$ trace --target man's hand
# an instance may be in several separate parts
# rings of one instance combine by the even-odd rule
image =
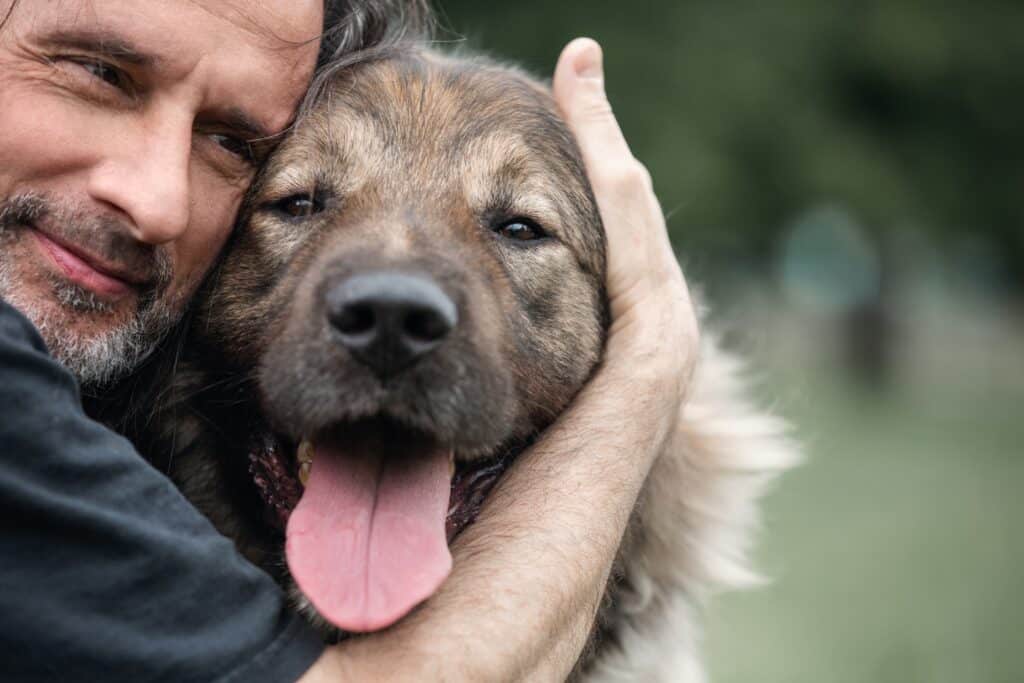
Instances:
[[[604,89],[601,48],[593,40],[582,38],[572,42],[563,50],[554,78],[554,95],[579,143],[605,227],[608,246],[607,288],[611,309],[612,322],[602,373],[624,373],[630,382],[662,383],[668,405],[681,400],[691,377],[699,345],[697,319],[684,277],[671,246],[661,208],[654,194],[649,172],[632,154],[615,119]],[[676,412],[663,408],[670,429],[674,424]]]
[[[608,291],[611,303],[612,326],[602,367],[568,410],[508,472],[478,518],[452,545],[455,570],[438,593],[420,609],[390,630],[331,648],[302,680],[306,683],[325,681],[460,681],[565,680],[587,641],[621,539],[644,480],[676,422],[695,359],[698,342],[696,318],[684,279],[669,243],[663,218],[646,169],[630,154],[604,93],[600,48],[591,40],[579,39],[564,49],[553,80],[556,99],[579,142],[606,228],[609,251]]]

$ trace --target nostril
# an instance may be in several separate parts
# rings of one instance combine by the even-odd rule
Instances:
[[[434,342],[446,336],[451,330],[451,324],[438,311],[423,308],[410,311],[405,318],[403,327],[406,335],[414,341],[423,342]]]
[[[349,353],[351,358],[367,366],[380,378],[392,377],[441,345],[456,328],[459,318],[458,309],[452,298],[430,277],[391,270],[376,270],[357,274],[331,284],[324,292],[325,312],[335,340]]]
[[[372,331],[376,325],[376,314],[372,305],[361,303],[350,303],[342,308],[332,319],[333,326],[340,332],[344,334],[355,335],[364,334]]]

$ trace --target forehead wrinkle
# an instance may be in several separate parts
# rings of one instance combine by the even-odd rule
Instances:
[[[142,50],[118,33],[99,27],[81,26],[73,25],[46,32],[39,41],[49,47],[80,50],[114,58],[123,63],[145,68],[157,67],[163,61],[159,55]]]
[[[202,0],[189,0],[190,3],[205,13],[222,21],[229,23],[246,33],[267,43],[266,47],[271,47],[269,43],[276,43],[273,49],[286,50],[299,48],[319,40],[322,20],[312,34],[300,33],[297,28],[293,37],[286,37],[275,27],[288,28],[290,23],[286,16],[272,11],[260,3],[249,1],[241,4],[228,0],[221,0],[222,10],[209,6],[209,3]],[[269,26],[254,19],[252,10],[254,5],[259,5],[270,17]]]

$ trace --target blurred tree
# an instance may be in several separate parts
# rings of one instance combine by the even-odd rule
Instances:
[[[1018,1],[820,0],[744,1],[650,0],[628,3],[524,0],[501,5],[460,0],[440,0],[448,28],[468,37],[469,46],[528,65],[537,73],[548,74],[562,45],[574,35],[592,35],[605,45],[610,96],[635,152],[651,169],[677,246],[698,273],[769,268],[779,235],[807,207],[826,203],[841,204],[876,235],[910,226],[927,231],[943,252],[954,252],[967,241],[988,240],[1006,282],[1024,288],[1024,51],[1024,3]]]

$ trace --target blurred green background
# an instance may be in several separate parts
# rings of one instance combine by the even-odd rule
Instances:
[[[605,46],[609,96],[635,153],[651,170],[686,275],[703,288],[729,344],[752,358],[764,399],[793,421],[808,451],[808,464],[786,476],[766,502],[758,565],[775,581],[763,590],[720,597],[711,607],[707,646],[713,682],[1024,682],[1024,490],[1024,172],[1024,2],[873,0],[855,2],[671,0],[627,3],[525,0],[500,6],[468,0],[443,0],[447,37],[548,75],[563,44],[576,35],[592,35]]]

